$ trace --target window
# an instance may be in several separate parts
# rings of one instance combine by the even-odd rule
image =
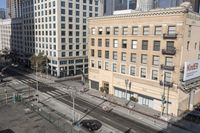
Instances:
[[[136,53],[131,53],[131,61],[132,63],[136,63]]]
[[[98,34],[101,35],[102,35],[103,30],[102,26],[101,28],[98,28]]]
[[[93,37],[91,40],[91,46],[95,46],[95,39]]]
[[[169,26],[168,29],[168,34],[171,35],[172,33],[172,35],[176,34],[176,26]]]
[[[102,45],[102,39],[98,39],[98,46],[101,47]]]
[[[114,35],[118,35],[119,33],[119,28],[118,27],[114,27]]]
[[[106,35],[110,35],[110,27],[106,27]]]
[[[147,55],[146,54],[142,54],[141,57],[141,63],[143,64],[147,64]]]
[[[122,48],[127,48],[127,41],[128,40],[124,39],[122,41]]]
[[[98,61],[98,68],[101,69],[102,65],[101,61]]]
[[[126,73],[126,65],[121,65],[121,73],[124,74]]]
[[[153,47],[153,51],[160,51],[160,41],[154,41]]]
[[[110,43],[110,41],[111,40],[107,39],[105,41],[105,47],[109,47]]]
[[[113,41],[113,48],[117,48],[118,46],[118,41],[119,40],[115,39]]]
[[[65,57],[65,52],[62,52],[62,57]]]
[[[136,49],[137,47],[137,41],[136,40],[132,40],[131,45],[131,49]]]
[[[130,69],[130,75],[135,76],[136,74],[136,67],[135,66],[131,66]]]
[[[112,71],[115,72],[117,72],[117,64],[115,63],[113,63],[112,67]]]
[[[162,26],[155,26],[155,35],[161,35],[162,33]]]
[[[153,58],[152,65],[158,66],[159,65],[159,61],[160,57],[158,56],[153,55]]]
[[[138,35],[138,28],[139,27],[136,26],[132,27],[132,35]]]
[[[149,33],[149,26],[144,26],[143,29],[143,35],[148,35]]]
[[[117,60],[117,51],[113,51],[113,60]]]
[[[109,62],[105,62],[105,70],[109,70]]]
[[[109,59],[109,51],[105,51],[105,58],[108,59]]]
[[[158,80],[158,70],[152,70],[152,80]]]
[[[94,57],[95,55],[94,49],[91,49],[91,56]]]
[[[190,39],[191,35],[191,31],[192,33],[191,27],[193,26],[189,25],[188,30],[188,36]]]
[[[198,54],[198,60],[200,60],[200,54]]]
[[[95,28],[92,28],[91,33],[92,31],[92,35],[95,35]]]
[[[168,66],[173,66],[173,58],[171,57],[166,57],[165,60],[165,65]]]
[[[123,35],[127,35],[128,33],[128,27],[123,27],[122,29],[122,33]]]
[[[142,50],[148,50],[148,41],[147,40],[143,40],[142,43]]]
[[[140,77],[142,78],[146,78],[146,68],[141,68]]]
[[[172,78],[172,74],[169,72],[165,72],[165,77],[164,78],[165,80],[163,81],[167,82],[171,82]]]
[[[122,61],[126,61],[126,54],[127,53],[123,52],[121,54],[121,59]]]
[[[100,50],[98,50],[98,57],[101,58],[102,56],[102,51]]]
[[[65,2],[63,1],[61,1],[61,7],[65,7]]]
[[[172,41],[167,41],[167,50],[174,50],[174,42]]]
[[[91,60],[91,67],[95,67],[94,60]]]
[[[190,41],[187,41],[187,50],[189,50],[190,45]]]

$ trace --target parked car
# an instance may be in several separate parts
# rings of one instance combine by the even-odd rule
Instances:
[[[11,129],[8,129],[0,131],[0,133],[14,133]]]
[[[99,120],[94,120],[88,119],[86,120],[82,120],[80,123],[81,126],[87,129],[89,129],[87,130],[91,132],[99,130],[102,126],[101,122],[97,121]]]
[[[200,112],[196,111],[191,111],[193,112],[188,113],[185,117],[186,120],[197,123],[200,123]]]

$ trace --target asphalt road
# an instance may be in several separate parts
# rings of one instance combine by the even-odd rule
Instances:
[[[92,110],[94,110],[89,113],[89,115],[113,127],[123,132],[124,132],[130,128],[131,128],[137,133],[152,133],[161,132],[142,124],[132,119],[129,119],[115,113],[111,111],[112,112],[106,112],[99,107],[95,107],[97,106],[90,102],[85,100],[78,97],[76,97],[75,102],[76,104],[75,109],[85,113],[86,110],[84,109]],[[10,68],[5,71],[8,76],[11,76],[19,80],[30,79],[32,79],[24,75],[18,73],[12,69]],[[39,91],[45,93],[49,92],[50,91],[54,91],[58,89],[48,85],[41,82],[39,82]],[[70,96],[63,96],[65,97],[61,97],[55,98],[58,100],[70,106],[72,106],[72,100]],[[32,83],[31,85],[30,83],[26,85],[28,85],[34,88],[36,88],[36,83]]]

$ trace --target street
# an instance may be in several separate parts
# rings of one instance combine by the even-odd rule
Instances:
[[[75,104],[75,109],[81,111],[81,112],[85,112],[85,108],[89,110],[87,111],[94,110],[89,113],[90,117],[91,116],[123,132],[124,132],[128,129],[131,128],[135,131],[139,133],[152,133],[159,132],[152,128],[142,124],[138,122],[133,120],[134,119],[129,119],[119,115],[113,112],[105,112],[102,108],[98,107],[92,103],[83,99],[76,97],[75,101],[76,105]],[[38,88],[40,92],[45,93],[66,104],[70,106],[72,106],[72,100],[70,96],[71,95],[66,95],[66,93],[51,86],[43,83],[41,82],[38,83]],[[24,75],[18,73],[12,69],[10,68],[5,71],[8,76],[12,76],[18,80],[34,88],[36,88],[36,82],[33,82],[36,79],[32,79]],[[61,97],[63,94],[65,94],[65,96]],[[32,82],[28,82],[29,80],[32,81]],[[97,107],[96,108],[96,109],[93,108]]]

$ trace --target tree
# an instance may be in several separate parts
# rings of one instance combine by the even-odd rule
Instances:
[[[31,64],[31,68],[35,70],[36,70],[36,66],[37,68],[37,72],[45,72],[47,66],[47,62],[48,60],[47,56],[42,53],[40,53],[37,55],[33,54],[30,58]]]
[[[131,95],[130,100],[134,102],[138,102],[138,99],[132,96]]]
[[[10,50],[9,49],[5,47],[5,48],[0,51],[0,57],[2,62],[9,62],[11,58],[10,57]],[[2,61],[3,58],[4,61]]]

